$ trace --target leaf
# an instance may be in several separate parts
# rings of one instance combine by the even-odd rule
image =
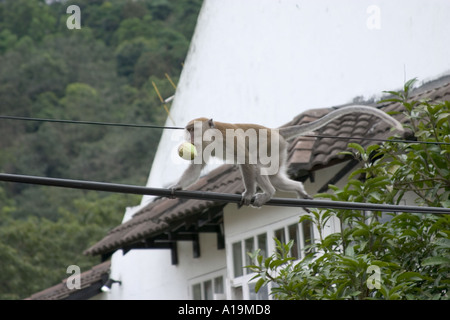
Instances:
[[[419,273],[417,272],[405,272],[401,274],[397,277],[398,282],[399,281],[407,280],[412,281],[418,281],[423,280],[424,277]]]
[[[376,192],[372,192],[368,195],[370,196],[376,200],[380,202],[381,200],[381,196],[378,192],[374,191]]]
[[[342,151],[337,154],[339,155],[349,155],[354,156],[354,153],[350,151]]]
[[[255,292],[257,293],[261,287],[263,284],[264,286],[265,280],[262,278],[261,278],[256,282],[255,287]]]
[[[355,269],[358,267],[359,261],[354,258],[350,256],[341,256],[342,263],[346,265],[347,266],[351,267]]]
[[[443,248],[450,249],[450,239],[444,238],[442,238],[436,241],[436,245],[441,248]]]
[[[383,93],[388,93],[388,94],[396,96],[401,97],[401,93],[396,91],[383,91]],[[387,99],[389,100],[383,100],[379,102],[385,101],[389,101],[392,99]]]
[[[377,150],[381,147],[377,144],[373,144],[375,145],[369,145],[371,146],[367,147],[367,153],[369,154],[376,150]]]
[[[407,92],[409,91],[418,80],[417,78],[413,78],[409,80],[404,84],[404,91]]]
[[[369,230],[361,228],[357,228],[359,229],[354,229],[356,230],[352,232],[352,236],[354,237],[367,236],[369,235]]]
[[[366,173],[366,169],[362,168],[360,168],[355,170],[349,175],[349,179],[351,179],[356,176],[360,174]]]
[[[449,264],[450,266],[450,258],[446,257],[434,256],[436,257],[433,257],[427,258],[423,260],[421,265],[424,266],[442,265],[443,263],[444,265]]]
[[[367,186],[375,187],[385,185],[391,183],[391,181],[385,176],[378,176],[367,180],[366,183]]]
[[[270,269],[274,269],[283,264],[285,262],[282,260],[274,260],[270,263],[269,267]]]
[[[265,261],[264,266],[267,270],[268,269],[272,260],[273,260],[273,257],[268,257]]]
[[[354,247],[355,246],[351,245],[347,247],[345,251],[345,255],[350,257],[354,257],[355,256]]]
[[[385,103],[389,102],[402,103],[403,101],[402,99],[394,98],[390,98],[386,99],[383,99],[378,102],[381,103]],[[385,93],[396,94],[397,96],[397,92],[389,91],[382,91]]]
[[[259,254],[257,257],[258,265],[262,265],[263,256]]]
[[[301,223],[306,220],[313,222],[313,218],[309,215],[307,214],[305,214],[301,216],[298,223],[300,224]]]
[[[360,145],[356,143],[350,143],[349,142],[348,147],[358,150],[358,151],[360,154],[364,154],[365,152],[364,148]]]
[[[410,236],[416,238],[418,237],[418,235],[416,231],[410,229],[406,229],[402,232],[402,236]]]

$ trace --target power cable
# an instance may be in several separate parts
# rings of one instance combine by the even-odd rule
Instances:
[[[12,116],[8,116],[0,115],[0,119],[11,120],[33,121],[42,122],[64,123],[69,124],[97,125],[106,126],[128,127],[141,128],[145,128],[168,129],[184,129],[183,127],[169,126],[163,126],[144,124],[135,124],[117,123],[107,122],[85,121],[72,120],[50,119],[34,118],[26,117]]]
[[[301,135],[305,137],[324,138],[328,138],[346,140],[366,140],[370,141],[387,142],[405,143],[414,144],[425,144],[444,145],[450,145],[450,143],[443,142],[425,141],[404,140],[398,139],[380,139],[376,138],[358,137],[332,136],[334,135]]]
[[[212,201],[234,203],[240,204],[242,199],[242,195],[212,192],[185,190],[180,190],[148,187],[100,182],[55,178],[10,174],[0,173],[0,181],[21,183],[88,190],[122,193],[144,195],[151,195],[172,198],[180,198]],[[450,208],[432,207],[427,207],[364,203],[359,203],[336,201],[287,198],[273,198],[265,205],[278,206],[316,208],[342,209],[349,210],[364,210],[390,212],[406,212],[428,214],[450,214]]]
[[[0,119],[43,122],[63,123],[70,124],[96,125],[139,128],[169,129],[183,130],[185,127],[171,126],[164,126],[145,124],[132,124],[122,123],[106,122],[88,121],[70,120],[54,119],[36,118],[28,117],[12,116],[0,115]],[[351,137],[328,135],[302,135],[303,137],[320,138],[328,138],[344,140],[365,140],[369,141],[405,143],[414,144],[423,144],[446,145],[450,145],[450,143],[442,142],[418,141],[409,140],[393,139],[383,139],[363,137]]]

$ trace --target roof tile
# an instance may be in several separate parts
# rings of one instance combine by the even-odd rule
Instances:
[[[222,203],[204,200],[172,199],[160,198],[149,204],[141,210],[130,220],[110,231],[107,236],[84,252],[92,255],[110,252],[168,230],[173,223],[214,206],[224,205]],[[311,171],[337,161],[344,160],[345,156],[338,153],[346,150],[349,142],[356,142],[366,147],[374,142],[367,140],[347,140],[331,138],[319,138],[302,136],[292,140],[288,149],[288,163],[297,170]],[[361,138],[367,137],[385,139],[393,134],[389,125],[384,122],[377,117],[365,114],[353,114],[338,118],[319,130],[314,134],[346,137]],[[189,190],[203,190],[227,193],[242,193],[243,187],[239,171],[234,165],[222,165],[197,181]],[[416,91],[415,98],[437,100],[450,99],[450,82],[441,86],[424,91]],[[297,116],[284,126],[298,125],[316,120],[332,111],[332,108],[308,110]],[[399,103],[393,102],[388,102],[378,106],[385,111],[402,111],[403,106]],[[405,122],[405,116],[400,113],[392,116],[401,122]]]

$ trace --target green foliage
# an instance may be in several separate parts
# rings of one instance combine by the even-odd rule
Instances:
[[[289,258],[289,244],[277,243],[276,253],[265,259],[257,251],[251,255],[255,262],[250,268],[255,274],[257,290],[263,285],[271,284],[274,297],[278,299],[449,299],[450,277],[450,215],[400,213],[384,214],[380,212],[364,212],[352,210],[325,210],[312,210],[311,214],[302,216],[300,221],[309,220],[313,222],[319,234],[319,240],[304,250],[306,254],[302,261],[296,262]],[[339,201],[398,204],[404,199],[414,197],[418,205],[450,207],[450,164],[449,147],[445,145],[388,142],[382,145],[373,145],[365,149],[360,145],[352,143],[348,146],[354,150],[353,154],[360,162],[360,168],[351,173],[347,184],[341,188],[330,185],[332,193],[317,196]],[[404,92],[389,92],[395,96],[390,101],[401,102],[406,108],[405,114],[409,121],[407,127],[419,141],[436,142],[450,142],[450,102],[431,103],[426,101],[407,101],[407,93],[414,82],[410,81],[405,86]],[[341,232],[328,235],[324,233],[326,222],[333,216],[340,222]]]
[[[14,208],[2,209],[0,227],[0,237],[2,241],[0,245],[0,299],[18,299],[56,284],[68,276],[66,270],[69,265],[77,265],[85,272],[98,262],[97,258],[83,256],[82,252],[91,245],[95,243],[95,239],[100,235],[104,235],[111,228],[119,224],[125,207],[137,202],[139,198],[136,196],[113,194],[106,197],[100,197],[96,192],[85,193],[84,197],[72,200],[73,206],[70,211],[63,206],[59,208],[59,217],[56,221],[30,216],[21,220],[12,218]]]
[[[0,24],[0,30],[7,29],[18,37],[29,36],[36,40],[41,40],[44,36],[52,31],[57,19],[52,13],[49,6],[43,5],[42,1],[16,0],[5,0],[0,10],[1,15]]]
[[[0,0],[0,114],[7,115],[109,122],[164,124],[167,116],[152,85],[154,81],[165,98],[175,92],[166,78],[166,73],[176,82],[179,76],[202,0],[142,0],[138,1],[108,0],[94,0],[59,1],[48,5],[42,0]],[[0,183],[0,298],[22,298],[61,281],[69,264],[78,264],[84,271],[98,261],[81,256],[84,250],[105,235],[107,229],[119,223],[125,207],[137,203],[138,198],[45,187]],[[0,172],[134,184],[144,184],[161,135],[160,130],[118,128],[0,120]],[[73,4],[81,8],[81,30],[70,30],[66,28],[67,7]]]

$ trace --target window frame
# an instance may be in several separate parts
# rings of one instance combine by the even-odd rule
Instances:
[[[227,275],[226,268],[208,273],[188,280],[188,295],[190,300],[223,300],[227,298]],[[206,299],[205,284],[210,281],[211,282],[212,294],[212,299]],[[215,280],[220,277],[222,277],[222,293],[216,292],[216,288],[217,284]],[[200,289],[201,299],[195,299],[194,287],[194,286],[200,285]]]
[[[265,253],[266,257],[272,255],[276,248],[276,243],[274,239],[276,231],[282,229],[284,234],[285,239],[290,240],[289,228],[294,225],[296,226],[296,234],[297,236],[296,243],[300,257],[296,257],[297,261],[302,259],[305,255],[305,241],[303,231],[303,224],[299,222],[300,214],[293,217],[272,223],[254,230],[234,235],[227,238],[227,264],[229,268],[228,272],[229,278],[227,289],[227,296],[233,299],[242,297],[245,300],[249,300],[251,295],[250,288],[258,280],[249,281],[256,274],[243,267],[248,264],[246,244],[250,238],[253,238],[253,253],[258,247],[258,241],[260,236],[265,235],[266,240],[266,249]],[[236,267],[234,258],[235,256],[234,250],[236,243],[240,243],[241,249],[242,274],[235,276],[235,269]],[[311,235],[312,243],[314,243],[316,232],[314,225],[311,223]],[[267,296],[270,301],[272,298],[270,292],[272,288],[270,283],[269,287],[262,287],[262,289],[267,288]]]

